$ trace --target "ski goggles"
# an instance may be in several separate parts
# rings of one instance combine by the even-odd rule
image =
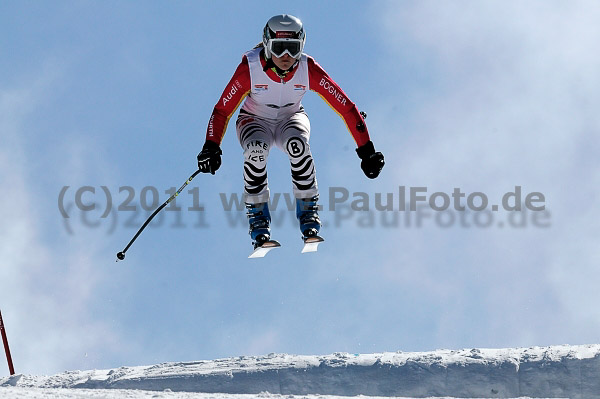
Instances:
[[[302,51],[303,47],[303,41],[299,39],[270,39],[268,42],[268,47],[270,52],[277,57],[281,57],[286,53],[290,56],[294,58],[298,58]]]

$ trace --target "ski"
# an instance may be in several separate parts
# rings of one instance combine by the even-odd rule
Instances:
[[[302,250],[301,253],[316,252],[317,252],[318,246],[321,242],[324,242],[324,238],[321,237],[317,235],[314,236],[303,238],[304,242],[304,245]]]
[[[250,258],[261,258],[265,256],[269,252],[273,249],[281,247],[281,245],[278,241],[272,240],[270,240],[265,242],[261,245],[255,248],[253,252],[247,257]]]

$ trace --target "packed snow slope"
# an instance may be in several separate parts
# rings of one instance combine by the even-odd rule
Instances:
[[[3,399],[158,399],[274,399],[392,399],[388,397],[372,397],[362,396],[356,397],[321,395],[283,395],[266,393],[254,394],[199,393],[163,391],[159,392],[151,391],[116,389],[109,390],[103,389],[79,389],[57,388],[28,388],[0,387],[0,397]],[[440,398],[430,398],[433,399],[457,399],[448,397]],[[394,399],[413,399],[411,398],[406,398],[394,397]]]
[[[506,349],[439,350],[434,352],[361,354],[337,353],[325,356],[308,356],[275,354],[259,357],[241,357],[208,361],[165,363],[151,366],[125,367],[110,370],[72,371],[52,376],[36,376],[22,375],[0,378],[0,386],[9,387],[38,388],[137,389],[141,390],[241,394],[267,393],[282,395],[310,395],[435,397],[478,398],[539,397],[600,398],[600,345],[562,346]]]

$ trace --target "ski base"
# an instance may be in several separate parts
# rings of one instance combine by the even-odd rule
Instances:
[[[247,257],[250,258],[261,258],[265,256],[269,252],[273,249],[281,247],[281,245],[278,241],[272,240],[270,240],[265,242],[260,246],[254,249],[254,251]]]
[[[323,238],[319,236],[314,236],[310,237],[304,238],[304,246],[301,252],[301,253],[316,252],[317,252],[318,246],[320,243],[324,242],[324,238]]]

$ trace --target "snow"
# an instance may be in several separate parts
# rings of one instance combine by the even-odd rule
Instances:
[[[488,398],[545,397],[600,398],[600,345],[563,346],[508,349],[474,349],[364,354],[336,353],[324,356],[273,354],[191,362],[174,362],[147,366],[125,367],[107,370],[69,371],[51,376],[18,375],[0,378],[0,398],[111,398],[115,397],[138,398],[247,398],[251,397],[288,398],[304,397],[308,398],[343,397],[362,395],[366,397],[449,397]]]
[[[63,388],[0,388],[0,393],[2,398],[19,399],[94,399],[98,398],[107,399],[176,399],[250,399],[258,398],[279,399],[347,399],[351,397],[324,395],[283,395],[266,393],[252,394],[219,394],[195,393],[164,391],[159,392],[153,391],[128,390],[120,389],[117,390],[87,389],[72,390]],[[380,398],[390,399],[390,397],[372,397],[360,396],[361,399],[375,399]],[[454,399],[448,397],[444,399]]]

